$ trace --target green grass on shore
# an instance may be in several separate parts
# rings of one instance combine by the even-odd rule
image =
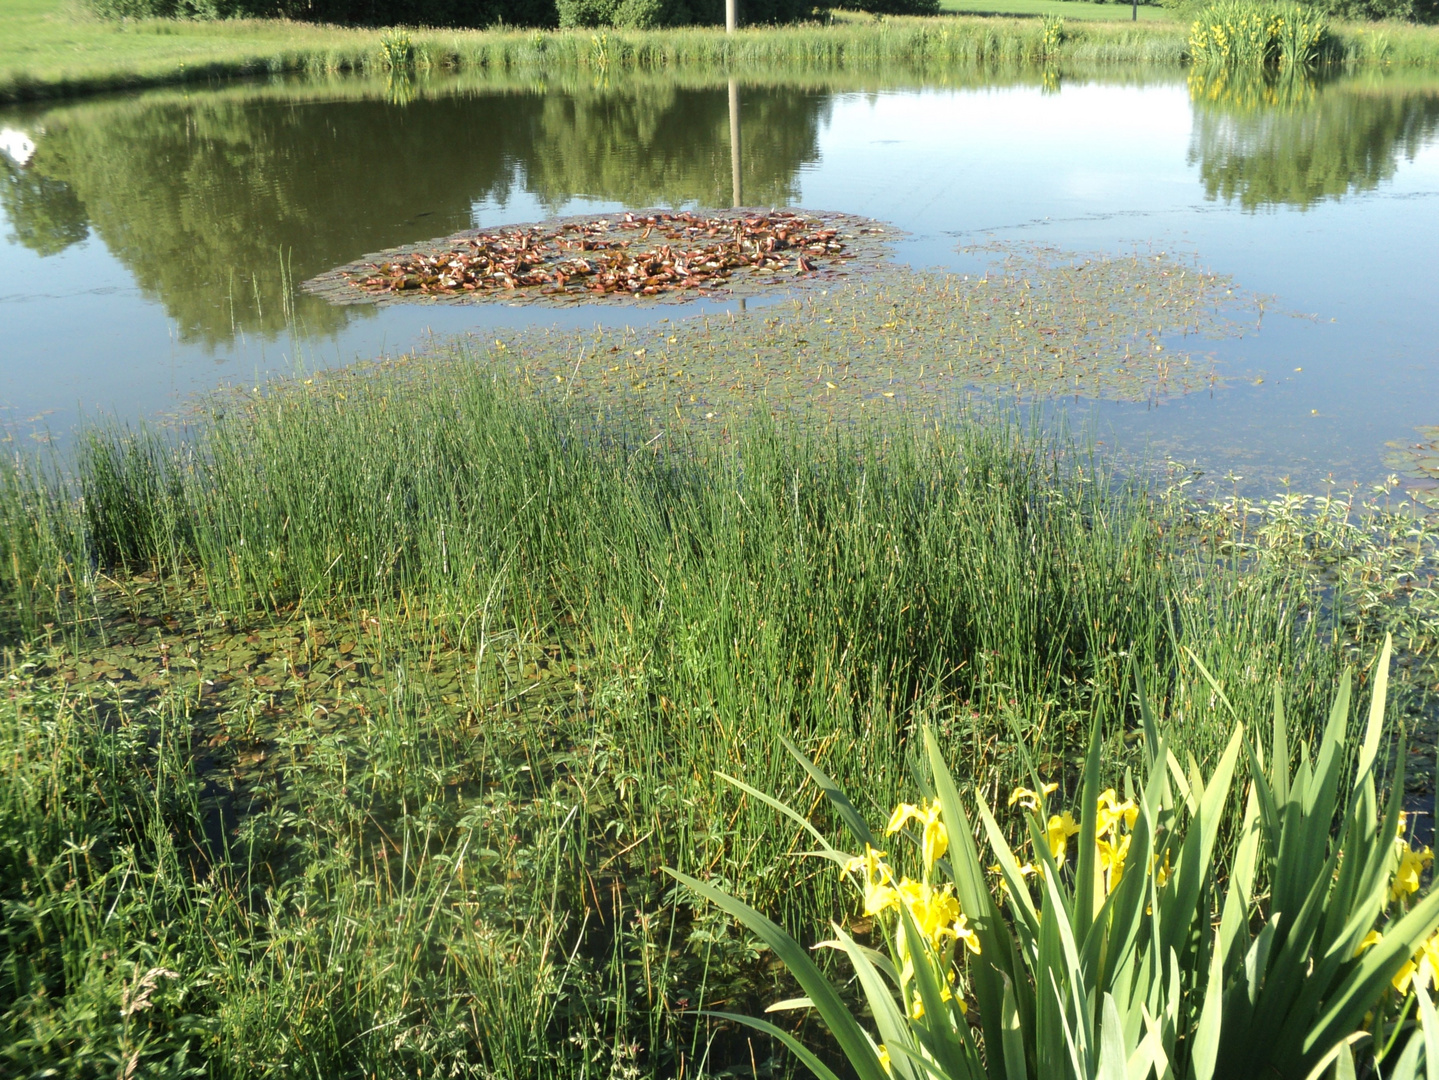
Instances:
[[[750,1013],[793,991],[734,924],[673,892],[658,868],[676,866],[729,887],[798,932],[841,918],[861,933],[833,876],[802,857],[803,837],[714,777],[720,769],[827,818],[778,741],[794,737],[875,815],[909,790],[910,735],[921,720],[935,724],[960,777],[998,801],[1024,768],[1014,742],[1022,738],[1049,777],[1072,785],[1076,746],[1092,721],[1104,725],[1114,779],[1128,756],[1134,679],[1143,679],[1182,756],[1208,757],[1229,722],[1187,649],[1192,648],[1245,717],[1264,710],[1281,671],[1298,721],[1317,721],[1346,653],[1348,580],[1330,560],[1322,594],[1291,554],[1315,548],[1296,518],[1251,531],[1236,507],[1202,517],[1112,475],[1073,447],[1001,418],[809,429],[759,415],[714,434],[652,431],[580,398],[544,397],[475,356],[327,376],[221,402],[180,439],[97,429],[71,469],[8,464],[0,474],[0,593],[8,648],[0,708],[0,897],[6,905],[0,985],[0,1061],[8,1073],[264,1076],[654,1077],[748,1071],[776,1050],[692,1013],[698,1005]]]
[[[1085,0],[941,0],[941,10],[947,14],[981,16],[1020,17],[1052,17],[1072,21],[1131,21],[1133,13],[1130,4],[1122,2],[1089,2]],[[1180,17],[1171,9],[1152,4],[1142,3],[1138,9],[1138,20],[1152,22],[1174,22]]]
[[[683,28],[653,31],[609,31],[600,39],[592,31],[412,30],[420,67],[534,71],[587,70],[601,75],[619,68],[735,67],[747,69],[782,66],[794,70],[871,70],[886,66],[919,68],[1000,62],[1033,62],[1048,57],[1039,20],[960,18],[874,20],[849,16],[831,25],[747,30],[732,38],[715,28]],[[59,0],[19,0],[0,11],[0,100],[12,100],[250,73],[370,71],[383,67],[380,43],[387,32],[274,21],[191,22],[160,20],[105,23],[59,6]],[[1089,23],[1070,34],[1061,51],[1067,60],[1179,62],[1183,36],[1175,24]]]
[[[1000,0],[969,9],[1007,17],[952,14],[930,19],[842,17],[832,25],[747,30],[732,38],[712,27],[648,31],[466,31],[415,30],[412,34],[421,68],[476,68],[546,74],[572,69],[601,76],[621,68],[666,69],[832,71],[893,70],[932,75],[958,66],[995,63],[1180,64],[1185,58],[1186,28],[1154,8],[1142,9],[1139,24],[1129,23],[1126,7],[1051,0]],[[207,22],[158,20],[106,22],[87,16],[74,0],[11,0],[0,8],[0,102],[253,74],[373,71],[382,67],[382,31],[263,20]],[[1348,60],[1404,66],[1439,66],[1439,28],[1376,24],[1337,27]],[[1052,14],[1065,19],[1068,28],[1056,52],[1035,14]]]

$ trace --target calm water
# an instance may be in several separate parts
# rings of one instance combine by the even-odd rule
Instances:
[[[494,307],[332,307],[295,289],[305,278],[374,250],[476,226],[635,206],[726,206],[732,200],[727,87],[641,79],[596,89],[430,83],[401,103],[384,83],[266,84],[110,98],[0,114],[0,416],[22,442],[44,431],[62,439],[82,415],[166,413],[207,387],[409,349],[434,334],[534,321],[592,324],[597,314]],[[795,205],[872,215],[907,230],[898,255],[914,266],[974,267],[960,247],[993,240],[1033,242],[1084,251],[1126,251],[1137,245],[1187,253],[1274,301],[1260,329],[1211,346],[1228,386],[1153,406],[1071,404],[1105,439],[1151,455],[1170,454],[1269,488],[1285,474],[1310,487],[1327,477],[1370,484],[1383,475],[1384,443],[1439,420],[1439,347],[1435,323],[1439,252],[1439,81],[1366,77],[1310,86],[1238,89],[1196,101],[1181,76],[1043,80],[958,87],[741,86],[744,202]],[[658,317],[610,310],[606,322]]]

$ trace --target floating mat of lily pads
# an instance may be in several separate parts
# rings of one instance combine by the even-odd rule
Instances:
[[[1186,347],[1190,341],[1238,333],[1237,318],[1255,306],[1230,280],[1168,255],[1079,256],[1050,249],[1014,246],[984,249],[996,258],[989,272],[967,276],[893,268],[838,288],[806,293],[762,308],[668,321],[638,329],[579,332],[523,330],[479,347],[491,362],[560,395],[637,404],[657,423],[724,421],[738,409],[762,403],[775,410],[808,405],[836,416],[857,416],[902,406],[922,412],[942,408],[966,390],[976,389],[1034,399],[1070,396],[1129,401],[1156,400],[1211,387],[1220,381],[1212,360]]]
[[[1439,426],[1424,426],[1416,429],[1419,438],[1407,441],[1392,441],[1386,444],[1391,450],[1384,457],[1385,464],[1398,472],[1402,479],[1402,486],[1415,502],[1439,510]]]
[[[657,302],[752,295],[786,286],[824,286],[875,267],[889,252],[886,241],[899,232],[872,220],[844,214],[806,211],[739,209],[703,212],[640,211],[599,218],[585,216],[464,233],[369,255],[305,282],[304,289],[338,304],[408,302],[503,303]]]

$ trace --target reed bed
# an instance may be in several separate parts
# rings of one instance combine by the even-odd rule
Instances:
[[[782,69],[798,74],[896,69],[900,73],[940,73],[965,66],[1029,63],[1070,59],[1081,62],[1175,63],[1183,53],[1183,28],[1177,24],[1072,24],[1057,56],[1040,20],[963,17],[840,19],[831,24],[746,29],[732,36],[711,27],[640,30],[359,30],[272,21],[197,23],[145,20],[130,23],[121,31],[82,27],[86,48],[77,50],[67,37],[47,51],[42,40],[12,55],[0,48],[0,100],[15,100],[210,79],[229,75],[371,73],[393,70],[397,56],[406,71],[481,70],[502,75],[522,72],[549,77],[577,71],[601,78],[627,71],[692,69],[713,72],[757,73]]]
[[[353,373],[221,402],[181,438],[97,428],[71,468],[12,462],[0,476],[0,577],[9,647],[0,722],[0,883],[8,907],[0,1001],[6,1067],[252,1075],[664,1076],[790,1065],[767,1042],[691,1013],[700,1004],[754,1011],[785,991],[784,978],[728,917],[694,906],[658,873],[666,865],[724,885],[799,933],[853,913],[832,877],[800,857],[800,836],[775,832],[771,813],[715,779],[717,769],[811,809],[820,828],[835,828],[777,737],[793,738],[877,813],[905,789],[918,724],[932,725],[965,787],[997,797],[1021,771],[1017,740],[1055,777],[1074,783],[1079,734],[1100,723],[1110,769],[1131,761],[1135,679],[1142,681],[1180,755],[1208,759],[1227,725],[1190,648],[1242,709],[1263,707],[1282,671],[1294,717],[1317,719],[1353,636],[1344,581],[1322,596],[1288,557],[1242,557],[1211,539],[1234,528],[1177,512],[1139,484],[1121,482],[1081,450],[1012,419],[958,413],[947,421],[810,427],[758,415],[715,433],[655,434],[620,408],[542,396],[474,358]]]
[[[606,79],[622,72],[679,70],[761,77],[870,72],[901,80],[945,78],[970,67],[999,68],[1017,65],[1174,66],[1192,58],[1184,23],[1068,22],[1059,36],[1040,19],[948,16],[926,18],[840,19],[829,25],[752,28],[729,37],[715,28],[697,27],[645,31],[533,30],[360,30],[275,21],[233,20],[213,24],[140,19],[115,28],[104,24],[63,25],[54,14],[10,35],[16,47],[0,51],[0,101],[17,101],[241,76],[295,74],[315,76],[393,71],[397,55],[405,72],[480,71],[503,77],[561,77],[568,73]],[[1439,29],[1402,23],[1333,24],[1328,61],[1426,68],[1439,64]]]
[[[1202,9],[1190,27],[1189,54],[1195,64],[1201,67],[1253,69],[1276,67],[1293,69],[1311,67],[1336,50],[1327,19],[1317,13],[1296,4],[1264,5],[1235,0],[1221,0]]]

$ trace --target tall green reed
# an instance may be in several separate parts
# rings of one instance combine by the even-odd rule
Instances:
[[[1153,672],[1156,696],[1182,705],[1207,699],[1175,648],[1189,641],[1220,668],[1257,648],[1273,663],[1326,678],[1327,648],[1316,621],[1300,619],[1302,588],[1275,572],[1251,583],[1200,550],[1166,544],[1143,491],[1116,485],[1101,467],[1015,426],[964,421],[921,430],[818,432],[757,420],[722,441],[643,433],[532,398],[456,367],[417,378],[394,375],[284,390],[216,414],[184,445],[116,432],[96,435],[80,464],[84,520],[72,520],[54,494],[38,531],[25,504],[7,504],[18,534],[86,536],[87,562],[192,562],[217,608],[423,604],[466,650],[480,649],[486,629],[519,627],[539,639],[571,637],[622,667],[628,684],[696,718],[676,725],[679,751],[740,756],[753,730],[881,732],[892,742],[915,711],[944,710],[954,728],[985,742],[1015,723],[1062,748],[1067,727],[1098,708],[1136,662]],[[19,589],[67,596],[75,562],[44,562],[17,548],[9,575],[23,610]],[[665,755],[639,754],[650,769]]]
[[[0,589],[16,635],[60,623],[83,648],[105,579],[147,566],[169,577],[212,617],[237,626],[359,610],[430,635],[415,655],[443,648],[473,658],[475,691],[463,706],[436,705],[431,735],[392,709],[355,734],[305,731],[269,743],[295,765],[245,813],[245,828],[215,854],[234,915],[222,937],[234,995],[201,1009],[232,1048],[262,1033],[270,1060],[293,1061],[303,1043],[337,1063],[415,1061],[468,1058],[478,1031],[520,1068],[537,1046],[599,1040],[614,1057],[639,1036],[670,1054],[703,1052],[674,1018],[676,999],[697,1000],[697,978],[730,985],[757,964],[731,926],[706,923],[652,879],[661,864],[721,882],[799,931],[844,910],[847,899],[834,879],[793,862],[798,836],[776,835],[766,812],[712,778],[718,770],[789,799],[805,781],[778,738],[793,738],[849,788],[885,808],[908,781],[913,732],[931,723],[967,787],[996,795],[1025,770],[1017,740],[1063,783],[1073,781],[1076,735],[1099,723],[1115,765],[1133,756],[1123,732],[1135,717],[1125,692],[1135,674],[1169,716],[1177,754],[1216,752],[1226,723],[1189,649],[1224,682],[1237,708],[1259,704],[1282,669],[1301,715],[1333,683],[1338,649],[1305,584],[1278,562],[1242,573],[1208,546],[1175,541],[1154,499],[1069,445],[1016,422],[966,415],[923,427],[817,429],[758,416],[718,436],[665,434],[515,385],[466,360],[280,386],[265,394],[226,400],[179,438],[115,429],[95,430],[69,477],[10,463],[0,486]],[[505,636],[556,644],[591,659],[562,748],[582,746],[593,767],[578,799],[556,777],[488,800],[494,814],[534,801],[563,857],[527,856],[504,909],[534,913],[433,953],[418,929],[454,923],[465,833],[444,811],[465,708],[495,722],[478,687]],[[454,1035],[429,1057],[395,1057],[364,1032],[410,991],[414,1008],[388,1016],[416,1041]],[[438,1011],[459,969],[488,987],[464,1020]],[[326,956],[377,964],[419,948],[418,959],[344,986]],[[702,975],[656,974],[676,954],[651,951],[669,937],[703,958]],[[160,821],[124,835],[190,836],[196,825]],[[599,969],[565,958],[610,955]],[[208,896],[192,873],[191,903]],[[586,991],[564,989],[581,972]]]

